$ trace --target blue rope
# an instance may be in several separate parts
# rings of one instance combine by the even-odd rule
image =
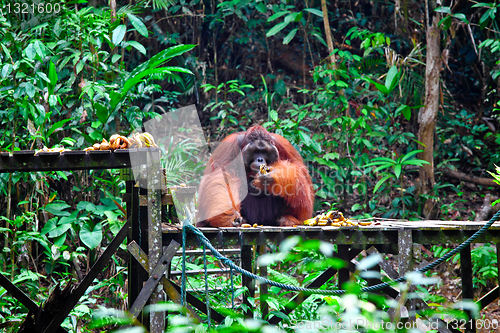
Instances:
[[[187,304],[186,299],[186,222],[184,222],[184,224],[182,228],[182,267],[181,288],[181,306],[185,306]]]
[[[206,252],[206,248],[207,247],[203,246],[204,270],[205,276],[205,285],[206,303],[207,311],[208,327],[209,331],[211,327],[211,322],[210,305],[210,301],[208,287],[208,280],[207,263]]]
[[[234,289],[233,272],[233,268],[230,267],[230,272],[231,288],[231,300],[232,308],[234,311],[235,306],[234,305]]]
[[[300,292],[308,294],[335,295],[344,294],[346,290],[327,290],[313,289],[293,286],[275,282],[252,273],[239,267],[231,260],[223,256],[214,248],[210,242],[199,229],[194,226],[187,220],[185,220],[183,230],[183,244],[185,237],[184,228],[188,229],[195,234],[202,243],[209,249],[216,258],[226,265],[238,272],[254,279],[262,283],[266,283],[272,286],[287,290]],[[424,273],[442,263],[461,251],[480,236],[485,233],[488,229],[500,216],[500,211],[498,211],[484,226],[456,248],[432,263],[416,271],[419,272]],[[383,289],[400,282],[406,281],[405,277],[401,277],[388,283],[382,283],[374,286],[366,287],[361,289],[362,292],[369,292]]]

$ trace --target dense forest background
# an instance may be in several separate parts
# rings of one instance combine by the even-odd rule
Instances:
[[[500,35],[498,1],[487,3],[463,0],[452,1],[372,0],[299,1],[237,0],[229,1],[177,0],[132,1],[94,0],[12,2],[2,0],[0,22],[0,147],[3,152],[58,147],[81,150],[115,133],[127,135],[146,121],[180,107],[195,104],[207,138],[216,142],[233,132],[258,124],[289,139],[299,150],[307,163],[315,185],[317,208],[335,208],[354,218],[376,216],[388,218],[461,220],[489,218],[495,208],[490,204],[498,198],[498,185],[489,178],[500,160],[500,103]],[[123,224],[123,217],[112,201],[120,202],[124,184],[116,170],[88,172],[0,173],[0,223],[2,252],[0,268],[42,301],[59,277],[81,279],[102,249]],[[118,260],[103,275],[106,303],[124,309],[123,261]],[[25,312],[13,298],[0,298],[0,317],[5,322]],[[81,316],[88,315],[96,298],[89,297]],[[167,177],[178,177],[176,166],[167,167]]]

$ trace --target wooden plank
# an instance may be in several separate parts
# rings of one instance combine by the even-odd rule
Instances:
[[[180,246],[181,245],[173,240],[168,247],[165,253],[162,257],[157,260],[157,265],[150,270],[150,278],[145,282],[144,286],[136,300],[130,308],[129,312],[133,317],[137,317],[142,310],[148,300],[153,295],[158,283],[164,275],[167,269],[169,264],[175,253]],[[151,323],[151,330],[154,330],[153,324],[155,325],[158,323]],[[151,258],[149,255],[148,261],[150,267]]]
[[[36,315],[39,311],[39,306],[28,297],[23,291],[18,288],[9,280],[2,274],[0,272],[0,285],[10,294],[22,304],[30,311]]]
[[[146,270],[150,269],[149,268],[149,260],[145,252],[141,249],[137,243],[134,241],[128,244],[127,248],[131,254],[136,260],[135,261],[142,267]],[[181,304],[181,295],[169,280],[162,274],[162,281],[163,287],[165,291],[169,298],[178,304]],[[186,307],[189,316],[191,316],[194,320],[196,324],[202,321],[199,317],[189,304],[187,304]],[[164,248],[164,252],[166,252],[168,248]]]
[[[186,291],[186,299],[187,303],[192,305],[194,307],[200,311],[205,314],[207,314],[207,308],[205,302],[201,301],[190,293]],[[210,308],[210,312],[212,320],[214,320],[220,323],[224,321],[225,317],[212,308]],[[178,293],[180,293],[180,287],[172,281],[168,279],[168,280]]]
[[[329,268],[323,272],[313,281],[306,288],[318,288],[323,285],[331,279],[337,272],[337,270]],[[285,310],[281,311],[286,315],[289,314],[298,307],[303,300],[304,300],[306,295],[304,293],[300,293],[297,295],[285,305]],[[283,319],[279,317],[275,316],[269,320],[269,324],[276,325]]]
[[[500,297],[500,287],[496,286],[486,294],[477,301],[475,302],[477,303],[481,311],[483,309],[491,303],[496,300]]]
[[[7,157],[4,153],[0,159],[0,173],[19,171],[29,172],[30,171],[63,171],[80,170],[103,169],[112,169],[131,168],[131,162],[130,153],[139,154],[138,156],[133,156],[139,160],[147,160],[144,158],[148,151],[156,150],[158,149],[140,148],[141,149],[119,150],[114,152],[108,151],[93,151],[89,152],[79,151],[68,151],[60,154],[54,153],[42,153],[34,155],[35,151],[17,151]]]

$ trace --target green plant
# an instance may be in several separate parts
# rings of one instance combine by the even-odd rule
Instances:
[[[495,250],[495,247],[489,244],[485,244],[473,248],[471,251],[471,257],[473,276],[473,283],[476,288],[480,288],[480,285],[485,286],[493,279],[496,279],[498,275],[498,268],[496,267],[497,261],[497,254]],[[457,254],[453,259],[454,264],[460,260],[460,254]]]
[[[373,158],[371,162],[365,165],[365,167],[370,167],[377,166],[374,171],[376,173],[386,169],[392,169],[392,172],[383,172],[381,177],[375,185],[373,191],[374,193],[389,179],[399,180],[399,187],[400,197],[393,200],[391,204],[393,209],[387,213],[393,216],[406,216],[405,207],[411,206],[412,196],[405,196],[405,194],[411,194],[411,191],[407,191],[404,187],[404,166],[411,165],[421,166],[429,163],[426,161],[418,159],[410,159],[415,155],[423,151],[420,150],[415,150],[400,156],[395,159],[386,157],[379,157]],[[397,209],[400,203],[402,207],[402,212]]]
[[[204,110],[208,110],[211,112],[219,110],[216,116],[210,118],[210,120],[220,120],[221,122],[219,126],[224,127],[227,121],[228,122],[238,126],[238,121],[235,115],[239,114],[234,108],[234,104],[230,97],[235,96],[232,94],[237,94],[241,96],[245,96],[244,89],[253,89],[254,87],[249,84],[242,84],[237,80],[230,80],[215,86],[211,84],[205,84],[201,87],[207,92],[213,89],[215,94],[215,100],[212,101],[205,106]],[[222,95],[220,101],[218,95]]]

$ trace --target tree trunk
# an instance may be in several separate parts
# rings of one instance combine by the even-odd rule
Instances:
[[[328,58],[334,69],[335,68],[336,70],[336,57],[333,53],[334,48],[333,44],[329,22],[326,0],[321,0],[321,4],[323,16],[324,25],[326,41],[327,43],[329,56]]]
[[[426,36],[427,48],[425,82],[425,106],[420,111],[418,117],[419,128],[418,135],[418,140],[423,145],[418,148],[423,149],[420,158],[430,163],[419,168],[419,172],[421,184],[420,194],[426,194],[430,192],[434,186],[435,182],[434,173],[433,152],[435,127],[439,104],[441,60],[440,57],[440,29],[438,28],[439,16],[435,15],[433,18],[432,24],[428,27]],[[423,213],[424,217],[429,218],[434,202],[429,199],[425,203]]]

